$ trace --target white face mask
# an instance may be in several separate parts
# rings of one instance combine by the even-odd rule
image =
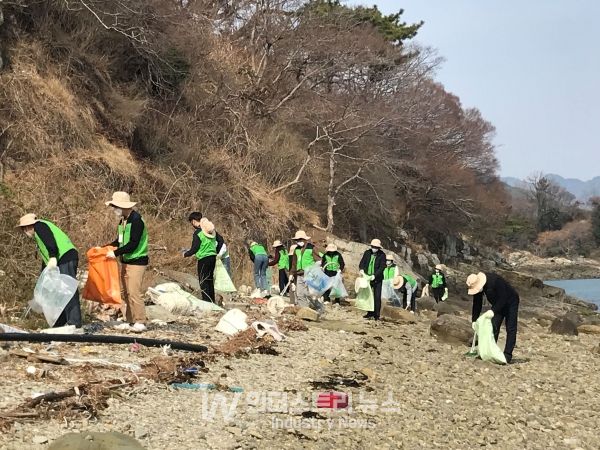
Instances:
[[[34,237],[34,233],[29,233],[28,231],[24,231],[24,233],[25,233],[27,237],[32,238]]]
[[[303,247],[305,244],[305,242],[303,241],[298,241],[297,246],[299,247]]]
[[[377,252],[379,249],[380,248],[372,247],[371,250],[373,253]]]
[[[115,207],[114,212],[117,216],[122,216],[122,209],[118,208],[116,208]]]
[[[387,261],[386,264],[387,266],[391,266],[392,264],[392,262],[391,261]]]

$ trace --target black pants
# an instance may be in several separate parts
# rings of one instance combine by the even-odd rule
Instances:
[[[281,297],[282,296],[286,293],[284,291],[288,283],[288,277],[286,269],[281,269],[280,267],[278,274],[278,278],[280,293]]]
[[[417,295],[416,288],[412,293],[412,295],[410,301],[410,310],[414,312],[415,311],[416,303],[416,293]],[[406,290],[403,294],[403,306],[402,306],[405,310],[407,307],[407,295]]]
[[[380,318],[381,303],[382,287],[382,281],[371,281],[371,287],[373,292],[374,302],[374,311],[367,313],[366,317],[373,317],[376,319]]]
[[[442,299],[443,296],[445,292],[445,289],[440,287],[436,287],[438,288],[432,288],[432,293],[436,303],[439,303]]]
[[[53,327],[61,327],[67,325],[73,325],[78,328],[82,328],[82,321],[80,303],[79,290],[76,290],[73,296],[55,323]],[[78,265],[78,260],[63,263],[58,265],[59,273],[71,276],[72,278],[76,278]]]
[[[199,282],[202,293],[202,300],[215,303],[214,282],[214,273],[216,262],[216,256],[208,256],[198,260],[198,266],[197,264]]]
[[[504,319],[507,335],[504,352],[507,362],[511,362],[514,348],[516,344],[516,340],[518,317],[518,312],[520,300],[518,296],[516,299],[511,299],[503,311],[496,313],[492,319],[492,323],[494,331],[494,335],[496,342],[498,339],[501,325]]]

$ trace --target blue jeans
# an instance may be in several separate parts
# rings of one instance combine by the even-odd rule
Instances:
[[[254,261],[254,281],[257,289],[266,290],[267,288],[266,276],[266,272],[268,265],[268,255],[256,255]]]
[[[221,260],[230,278],[231,279],[232,279],[230,257],[228,256],[229,257],[224,258]]]

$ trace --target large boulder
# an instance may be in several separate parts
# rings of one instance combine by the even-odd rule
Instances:
[[[435,305],[434,306],[434,311],[436,311],[438,317],[444,315],[444,314],[455,315],[460,315],[460,309],[457,307],[452,305],[445,302],[441,302]]]
[[[415,323],[419,320],[417,316],[402,308],[390,306],[383,306],[380,313],[382,317],[385,317],[395,321],[406,324],[410,324]]]
[[[85,432],[81,433],[72,433],[66,434],[55,441],[48,447],[48,450],[113,450],[117,449],[122,450],[142,450],[145,448],[135,439],[125,434],[113,432],[109,433],[91,432]]]
[[[420,311],[426,310],[433,311],[436,304],[435,299],[434,299],[430,297],[424,297],[416,299],[416,302],[417,310]]]
[[[435,337],[438,341],[453,344],[459,344],[470,345],[474,336],[474,332],[470,321],[457,316],[445,314],[435,319],[430,326],[430,334]]]
[[[579,326],[578,331],[582,333],[587,334],[600,335],[600,326],[587,324],[586,324]]]
[[[569,319],[572,322],[578,326],[584,323],[584,321],[581,315],[575,311],[572,311],[565,314],[564,317]]]
[[[550,332],[555,334],[568,335],[579,335],[577,325],[573,323],[570,319],[565,316],[555,318],[550,327]]]

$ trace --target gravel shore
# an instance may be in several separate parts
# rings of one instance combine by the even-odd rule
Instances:
[[[66,432],[78,433],[116,431],[131,435],[149,449],[345,449],[470,449],[474,448],[529,449],[566,448],[597,450],[600,446],[600,388],[598,384],[599,356],[590,350],[598,344],[598,335],[563,336],[551,334],[534,320],[521,320],[515,356],[521,362],[504,367],[463,356],[468,348],[439,343],[429,334],[429,322],[421,315],[416,324],[376,323],[363,321],[358,310],[329,306],[322,322],[308,324],[309,330],[288,332],[286,341],[276,345],[278,355],[257,353],[234,358],[221,355],[206,357],[207,373],[200,373],[194,381],[241,387],[244,393],[179,389],[142,377],[136,385],[106,399],[107,407],[94,415],[82,413],[69,417],[15,421],[0,434],[0,449],[43,449]],[[100,379],[131,377],[131,372],[122,367],[34,364],[13,357],[0,365],[0,413],[11,410],[34,393],[52,389],[59,391],[71,388],[84,377]],[[162,355],[162,349],[142,347],[138,353],[131,353],[128,346],[110,345],[58,344],[51,350],[66,358],[81,359],[100,358],[116,363],[141,364]],[[219,317],[185,320],[191,326],[172,331],[152,330],[143,337],[164,337],[217,346],[228,339],[213,329]],[[313,409],[311,395],[332,390],[352,394],[351,412]],[[224,418],[220,406],[211,421],[207,419],[217,394],[226,398],[228,411],[236,397],[239,403]],[[269,409],[282,409],[281,397],[287,394],[287,407],[302,408],[295,404],[299,394],[309,411],[274,412]],[[25,374],[28,365],[49,369],[44,379]],[[252,412],[250,408],[261,409],[263,392],[266,399],[264,412]],[[44,349],[43,345],[23,344],[33,349]]]

